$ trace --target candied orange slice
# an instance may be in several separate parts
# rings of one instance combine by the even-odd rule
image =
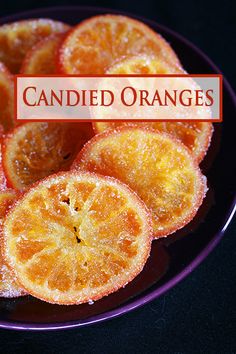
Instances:
[[[60,49],[59,62],[59,68],[63,73],[72,74],[104,74],[111,65],[122,58],[140,54],[154,55],[166,61],[171,65],[176,66],[180,65],[179,61],[175,53],[168,43],[158,34],[142,22],[128,17],[117,15],[111,15],[106,15],[96,16],[82,22],[73,29],[68,35],[64,41]]]
[[[91,136],[91,128],[89,123],[57,123],[53,122],[47,123],[32,122],[34,123],[27,123],[17,128],[5,138],[3,142],[2,161],[8,187],[22,190],[34,182],[51,174],[60,170],[67,170],[75,156],[84,144]]]
[[[100,133],[108,129],[114,129],[121,126],[133,125],[153,129],[161,132],[165,132],[170,134],[185,144],[195,156],[198,162],[202,160],[206,153],[210,143],[213,131],[213,127],[212,123],[204,122],[112,122],[93,122],[95,133]],[[181,68],[172,66],[166,62],[158,58],[144,55],[124,59],[109,68],[107,72],[109,74],[114,74],[118,75],[125,74],[134,74],[138,75],[151,74],[176,74],[185,72]]]
[[[4,130],[8,130],[13,127],[14,102],[14,87],[13,78],[11,74],[9,72],[4,64],[0,62],[0,123],[4,128]]]
[[[0,297],[16,297],[24,295],[25,293],[22,288],[18,284],[10,269],[7,265],[3,258],[2,253],[2,247],[0,244]],[[0,191],[0,229],[2,232],[2,227],[4,218],[6,213],[10,206],[15,200],[17,195],[15,191],[11,190],[8,190],[4,191]]]
[[[69,26],[61,22],[56,21],[48,19],[33,19],[29,20],[21,21],[3,25],[0,28],[0,60],[9,68],[12,73],[18,73],[22,64],[22,62],[27,52],[40,40],[53,34],[65,32],[69,29]]]
[[[180,67],[169,63],[162,58],[151,55],[142,54],[137,56],[129,57],[119,61],[107,69],[106,74],[120,75],[125,74],[145,75],[152,74],[182,74],[186,72]]]
[[[151,244],[151,220],[148,212],[143,202],[126,186],[117,180],[88,173],[67,172],[51,176],[30,189],[10,211],[7,216],[4,225],[4,255],[22,285],[30,294],[48,302],[60,304],[78,304],[99,299],[115,291],[124,286],[134,278],[142,269],[149,255]]]
[[[121,126],[133,126],[142,127],[154,130],[159,132],[163,132],[167,133],[181,141],[184,145],[188,147],[199,164],[202,161],[207,151],[210,144],[213,132],[213,127],[212,123],[204,122],[93,122],[93,125],[95,133],[101,133],[109,129],[115,129]]]
[[[151,211],[154,225],[154,235],[156,238],[169,235],[184,226],[193,219],[204,198],[206,189],[205,178],[201,173],[200,169],[187,148],[181,143],[168,135],[141,128],[131,127],[125,127],[115,130],[110,130],[94,137],[86,144],[75,160],[72,165],[72,169],[80,169],[98,173],[104,175],[115,177],[125,183],[137,193]]]
[[[21,71],[22,74],[31,74],[31,75],[35,74],[39,75],[52,74],[56,74],[57,68],[57,53],[59,46],[64,38],[64,34],[57,34],[44,39],[37,43],[27,54],[22,64]]]

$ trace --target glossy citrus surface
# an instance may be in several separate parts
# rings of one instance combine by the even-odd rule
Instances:
[[[0,191],[2,191],[6,189],[6,179],[5,174],[3,169],[2,160],[2,148],[0,143]]]
[[[64,37],[64,34],[57,34],[44,39],[37,43],[27,54],[22,64],[21,73],[26,74],[35,74],[39,75],[50,74],[56,74],[57,70],[57,53],[59,46],[61,42]]]
[[[153,129],[161,132],[165,132],[170,134],[185,144],[195,156],[198,162],[202,160],[207,150],[210,143],[213,130],[212,124],[207,122],[133,122],[94,122],[94,128],[96,133],[100,133],[108,129],[114,129],[117,127],[125,125],[133,125]],[[140,55],[126,59],[124,59],[109,68],[107,72],[109,74],[114,74],[118,75],[127,74],[143,75],[150,74],[183,74],[184,72],[181,68],[170,65],[166,62],[156,57],[144,55]]]
[[[123,184],[116,180],[86,173],[68,173],[51,176],[30,189],[16,205],[10,210],[5,221],[4,228],[5,246],[4,253],[8,262],[14,270],[20,282],[29,293],[44,300],[54,303],[63,304],[77,304],[98,299],[124,286],[130,281],[142,270],[150,251],[152,230],[150,224],[150,219],[146,208],[137,196]]]
[[[18,285],[11,271],[4,260],[2,254],[2,242],[3,240],[1,238],[0,251],[0,297],[15,297],[23,295],[24,293],[23,289]],[[12,190],[8,190],[4,191],[0,191],[0,229],[2,233],[2,227],[6,212],[9,208],[9,207],[14,201],[16,197],[16,193]]]
[[[13,77],[9,72],[4,64],[0,62],[0,123],[4,128],[4,130],[8,130],[13,127],[14,102],[14,88]]]
[[[193,154],[197,161],[200,162],[204,157],[207,151],[210,144],[213,131],[213,127],[212,123],[206,122],[94,122],[93,125],[96,133],[101,133],[109,129],[115,129],[121,126],[125,126],[129,125],[148,128],[148,129],[152,129],[160,132],[164,132],[169,134],[181,141],[184,145],[188,147]]]
[[[8,186],[21,190],[24,189],[34,182],[60,170],[67,170],[76,154],[87,140],[91,137],[91,126],[87,123],[50,123],[44,122],[42,123],[36,122],[34,123],[27,123],[17,128],[3,140],[3,166],[7,180]]]
[[[64,32],[69,29],[69,26],[61,22],[56,21],[48,19],[33,19],[29,20],[21,21],[3,25],[0,28],[0,60],[9,68],[12,73],[18,73],[22,64],[22,62],[28,50],[31,50],[32,46],[36,44],[40,40],[51,35],[51,34]]]
[[[170,46],[160,35],[156,33],[147,26],[141,22],[124,16],[114,15],[101,15],[85,20],[73,29],[66,38],[60,50],[59,65],[61,71],[70,74],[104,74],[110,66],[114,64],[117,60],[127,57],[139,54],[155,55],[163,60],[167,61],[171,65],[180,65],[177,56]]]
[[[172,65],[165,60],[161,57],[156,56],[152,55],[149,56],[145,54],[140,54],[140,55],[128,57],[119,61],[113,65],[111,65],[106,72],[108,74],[120,75],[125,74],[146,75],[151,74],[181,74],[185,73],[181,67]]]
[[[87,143],[73,163],[72,168],[85,170],[115,177],[130,186],[140,197],[146,204],[152,213],[154,225],[154,233],[155,237],[166,236],[187,224],[193,218],[202,202],[205,192],[205,180],[200,171],[195,161],[185,146],[172,138],[172,137],[144,129],[131,127],[124,127],[116,131],[109,131],[96,136]]]

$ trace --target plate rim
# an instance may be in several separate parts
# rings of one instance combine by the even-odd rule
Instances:
[[[0,328],[3,329],[25,331],[46,331],[71,329],[99,323],[111,319],[115,318],[132,311],[158,298],[176,285],[185,278],[202,263],[218,244],[224,235],[230,224],[236,211],[236,192],[235,194],[232,203],[221,226],[212,239],[203,249],[182,271],[158,288],[151,291],[145,295],[140,294],[135,300],[135,298],[128,303],[125,303],[112,310],[106,311],[100,314],[92,316],[86,319],[63,322],[45,323],[38,324],[31,322],[1,321],[0,319]],[[0,18],[0,25],[11,21],[15,21],[14,18],[18,16],[28,16],[31,18],[41,11],[48,11],[79,10],[109,13],[115,13],[133,17],[145,22],[153,26],[157,26],[165,32],[173,36],[199,54],[216,73],[222,74],[221,70],[214,63],[200,48],[182,35],[166,26],[149,19],[126,11],[101,7],[91,6],[53,6],[49,7],[43,7],[19,12],[9,15]],[[236,111],[236,95],[228,80],[224,78],[224,86],[226,90],[231,98]]]

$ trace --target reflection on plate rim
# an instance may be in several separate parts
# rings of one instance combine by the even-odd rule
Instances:
[[[35,330],[58,330],[74,328],[97,323],[116,317],[129,312],[157,298],[173,287],[188,275],[207,257],[220,241],[229,225],[236,211],[236,194],[222,226],[211,241],[207,245],[195,258],[194,260],[179,273],[159,288],[153,290],[145,295],[139,295],[138,299],[130,300],[129,304],[124,304],[114,309],[91,317],[87,319],[79,320],[75,320],[67,322],[51,323],[44,323],[40,324],[34,323],[27,323],[0,321],[0,328],[16,330],[26,330],[30,331]],[[1,18],[0,19],[0,24],[12,21],[14,21],[16,16],[27,16],[30,18],[42,11],[57,11],[64,10],[79,11],[80,9],[90,11],[98,12],[123,14],[128,16],[132,16],[144,21],[152,26],[158,26],[162,31],[170,34],[189,47],[205,60],[210,67],[217,73],[222,74],[220,70],[205,53],[188,40],[181,35],[170,29],[153,21],[125,12],[112,9],[83,6],[60,6],[58,7],[38,8],[38,9],[21,12]],[[236,97],[234,92],[227,80],[224,78],[224,86],[231,98],[236,110]]]

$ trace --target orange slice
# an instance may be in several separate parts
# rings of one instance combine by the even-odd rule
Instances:
[[[167,42],[158,34],[142,22],[128,17],[117,15],[103,15],[93,17],[82,22],[73,29],[68,35],[64,41],[60,49],[59,62],[59,68],[63,73],[74,74],[104,74],[111,65],[122,58],[140,54],[155,55],[159,58],[163,59],[173,66],[180,65],[179,61],[175,53]]]
[[[32,295],[48,302],[60,304],[78,304],[99,299],[123,287],[135,277],[142,269],[149,255],[151,244],[151,235],[150,218],[144,203],[128,187],[113,179],[86,173],[67,172],[49,177],[30,189],[10,211],[7,216],[4,226],[4,254],[7,261],[14,271],[23,287]]]
[[[57,34],[44,39],[37,43],[27,54],[22,64],[21,71],[22,74],[40,75],[51,74],[56,74],[57,70],[57,53],[59,46],[64,38],[64,34]]]
[[[18,284],[10,269],[7,265],[3,258],[2,254],[1,245],[0,246],[0,297],[16,297],[24,295],[25,292],[23,290]],[[11,204],[15,201],[16,197],[17,196],[15,191],[11,190],[7,190],[3,192],[1,190],[0,193],[0,229],[2,233],[2,228],[3,222],[5,215]]]
[[[13,188],[20,190],[24,189],[34,182],[55,172],[68,169],[73,159],[83,145],[92,135],[90,123],[42,123],[34,122],[32,123],[27,123],[17,128],[3,140],[3,144],[2,159],[4,171],[7,179],[7,186]]]
[[[95,133],[100,133],[108,129],[114,129],[120,126],[132,125],[142,127],[150,128],[161,132],[165,132],[170,134],[185,144],[195,156],[199,163],[205,155],[210,143],[213,131],[213,127],[212,123],[204,122],[93,122]],[[166,62],[158,58],[145,55],[142,55],[125,59],[110,67],[107,73],[116,75],[127,74],[134,74],[138,75],[151,74],[172,74],[185,73],[181,68],[172,66]]]
[[[0,62],[0,123],[4,128],[4,130],[8,130],[13,127],[14,102],[14,87],[13,78],[3,63]]]
[[[182,68],[169,63],[165,59],[152,55],[140,54],[140,55],[129,57],[121,60],[116,63],[107,69],[106,74],[120,75],[125,74],[145,75],[152,74],[183,74],[186,72]]]
[[[33,19],[29,20],[21,21],[3,25],[0,28],[0,60],[10,69],[12,73],[18,73],[22,64],[22,62],[27,52],[40,40],[53,34],[65,32],[69,29],[69,26],[61,22],[56,21],[48,19]]]
[[[213,127],[212,123],[204,122],[93,122],[93,125],[95,133],[101,133],[109,129],[115,129],[121,126],[133,126],[142,127],[154,130],[160,132],[164,132],[169,134],[182,142],[190,150],[199,164],[202,161],[210,145],[211,140],[213,132]]]
[[[200,169],[187,148],[182,144],[169,135],[161,134],[157,132],[135,127],[124,127],[114,131],[111,130],[96,136],[89,141],[72,164],[72,169],[77,169],[86,170],[104,175],[115,177],[125,183],[137,193],[151,211],[154,225],[154,237],[159,237],[166,236],[181,228],[193,219],[204,198],[206,189],[205,178],[201,173]]]

